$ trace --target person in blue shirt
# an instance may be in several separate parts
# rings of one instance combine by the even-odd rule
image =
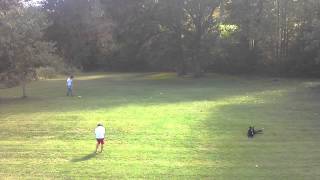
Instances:
[[[72,76],[68,77],[66,85],[67,85],[67,96],[73,96],[72,90],[73,86],[73,78],[75,78],[71,75]]]

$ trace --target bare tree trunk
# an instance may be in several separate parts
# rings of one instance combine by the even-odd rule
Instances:
[[[27,97],[26,90],[26,82],[27,84],[26,80],[27,82],[26,78],[26,74],[28,73],[23,72],[19,75],[22,89],[22,98],[26,98]]]
[[[201,36],[200,32],[198,32],[196,36],[195,43],[195,48],[193,56],[193,76],[196,78],[201,77],[203,75],[201,71],[201,69],[200,56],[199,58],[200,52]]]
[[[182,76],[186,74],[186,70],[184,58],[183,45],[181,37],[182,36],[181,32],[179,33],[178,34],[179,37],[177,37],[178,39],[178,65],[177,72],[178,76]]]
[[[280,50],[280,54],[281,60],[284,56],[284,52],[285,38],[285,20],[286,22],[285,17],[285,9],[284,4],[282,4],[281,11],[281,30],[280,43],[281,41],[280,45],[281,43]]]
[[[287,14],[288,2],[287,0],[283,0],[281,15],[282,19],[281,28],[281,50],[280,48],[281,54],[280,52],[281,58],[283,58],[287,57],[288,43],[288,25]]]
[[[27,97],[26,92],[26,82],[23,78],[22,82],[21,86],[22,84],[22,98],[26,98]]]
[[[219,18],[220,22],[224,22],[225,10],[225,4],[224,0],[220,0],[220,20]]]
[[[280,15],[280,0],[276,0],[277,10],[277,31],[276,46],[276,58],[278,59],[280,58],[280,54],[281,38],[281,30]]]
[[[177,50],[178,56],[177,73],[178,76],[182,76],[186,74],[186,67],[184,58],[183,41],[184,36],[182,32],[183,25],[182,24],[182,18],[184,13],[183,9],[181,9],[179,8],[178,17],[180,17],[176,20],[177,30],[176,37],[178,49]],[[183,1],[178,1],[177,4],[178,7],[181,7],[183,6]]]
[[[203,31],[204,30],[201,22],[203,15],[203,8],[199,2],[197,9],[198,7],[198,12],[196,18],[195,17],[196,22],[194,22],[195,26],[195,34],[194,51],[192,59],[193,59],[193,76],[196,78],[201,77],[203,74],[201,69],[200,54],[201,43]]]

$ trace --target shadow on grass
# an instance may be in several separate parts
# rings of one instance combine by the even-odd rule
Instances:
[[[89,154],[79,158],[75,158],[69,161],[74,162],[78,162],[87,161],[95,157],[96,157],[97,154],[94,152],[90,153]]]
[[[41,98],[37,97],[28,97],[28,96],[24,98],[25,97],[19,96],[16,96],[12,97],[0,97],[0,104],[7,104],[5,105],[20,103],[28,103],[37,101],[41,101]]]
[[[233,79],[221,77],[209,78],[205,78],[198,80],[187,78],[179,78],[169,74],[153,73],[137,73],[135,74],[112,74],[108,77],[95,79],[90,79],[91,75],[87,80],[81,80],[76,87],[76,96],[73,98],[65,98],[64,81],[41,81],[32,85],[30,91],[30,97],[24,100],[14,98],[6,95],[6,91],[3,91],[3,97],[0,100],[0,106],[13,105],[19,105],[23,108],[23,112],[18,108],[13,108],[9,110],[11,115],[12,113],[17,114],[35,113],[34,108],[25,108],[26,106],[30,107],[35,106],[39,107],[36,111],[49,112],[67,112],[85,110],[87,111],[101,108],[106,109],[132,104],[139,105],[169,103],[210,100],[211,101],[231,96],[235,96],[241,94],[258,92],[264,90],[265,86],[256,85],[255,83],[249,82],[245,79],[236,81]],[[61,109],[61,104],[65,105]],[[81,94],[81,98],[77,97]],[[0,90],[0,97],[2,94]]]
[[[275,169],[269,169],[265,168],[257,172],[258,165],[272,164],[276,168],[283,159],[279,158],[272,158],[277,155],[284,157],[287,153],[281,147],[279,139],[282,139],[278,133],[283,129],[287,127],[291,122],[290,116],[285,116],[288,107],[291,107],[290,103],[285,101],[287,96],[290,96],[291,91],[284,89],[282,94],[277,91],[267,91],[261,92],[251,95],[253,99],[249,98],[237,102],[237,99],[231,99],[231,103],[213,108],[211,113],[198,125],[201,129],[195,131],[200,131],[207,136],[201,137],[206,140],[202,142],[202,146],[207,148],[207,151],[200,151],[197,155],[199,159],[204,159],[213,164],[217,162],[216,168],[209,167],[205,168],[201,167],[199,173],[207,175],[209,174],[215,177],[223,177],[223,179],[247,179],[259,175],[261,179],[276,175],[282,175],[282,173],[276,174]],[[248,126],[254,126],[259,129],[266,128],[267,132],[259,135],[253,139],[248,139],[246,134]],[[201,139],[197,140],[201,143]]]

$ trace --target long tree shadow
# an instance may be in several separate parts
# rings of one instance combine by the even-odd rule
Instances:
[[[304,103],[298,104],[292,97],[296,91],[288,89],[282,93],[272,92],[267,93],[261,92],[251,96],[255,97],[239,103],[234,99],[229,103],[223,104],[218,107],[212,108],[212,113],[205,119],[199,123],[196,132],[200,131],[205,135],[199,140],[206,149],[197,154],[197,158],[217,165],[213,167],[202,168],[199,173],[204,174],[209,174],[214,170],[213,175],[217,177],[223,177],[227,179],[249,179],[254,176],[261,177],[256,179],[262,179],[271,175],[275,175],[279,177],[286,174],[283,172],[276,172],[276,167],[281,165],[286,162],[286,157],[289,158],[295,153],[288,153],[291,149],[295,149],[303,154],[302,150],[308,151],[303,145],[301,148],[297,142],[302,143],[308,137],[310,137],[310,142],[316,142],[311,139],[311,135],[306,133],[313,129],[303,133],[308,134],[300,141],[296,141],[297,132],[302,133],[297,131],[297,127],[309,128],[313,125],[308,126],[306,121],[300,122],[302,118],[301,111],[292,110],[292,103],[295,103],[297,107],[305,107]],[[252,125],[258,128],[266,127],[266,133],[249,141],[246,135],[247,128]],[[269,166],[269,168],[260,169],[257,173],[257,169],[260,165]],[[286,170],[293,174],[296,173],[290,168]],[[280,131],[287,128],[286,132]],[[312,123],[315,121],[308,120]],[[287,99],[290,95],[290,100]],[[318,131],[314,131],[314,134]],[[303,159],[299,161],[303,162]]]
[[[72,160],[69,161],[73,162],[78,162],[87,161],[95,157],[96,157],[97,154],[94,152],[90,153],[89,154],[82,157],[72,159]]]
[[[240,168],[232,165],[236,160],[231,159],[238,154],[243,155],[243,150],[247,150],[246,146],[247,144],[245,133],[246,128],[250,125],[259,125],[267,122],[267,118],[274,112],[274,106],[267,103],[260,103],[259,98],[255,98],[255,93],[261,94],[265,94],[266,90],[281,90],[287,86],[274,85],[268,81],[263,84],[261,82],[241,80],[235,82],[231,79],[218,78],[216,79],[202,79],[198,81],[187,79],[165,80],[161,81],[151,80],[124,80],[106,81],[106,79],[88,80],[83,80],[77,88],[79,89],[78,93],[84,97],[80,98],[77,97],[71,98],[60,97],[54,88],[59,87],[58,83],[64,84],[64,81],[52,83],[45,94],[49,94],[48,100],[38,103],[38,110],[50,112],[90,111],[92,110],[113,108],[131,104],[147,106],[147,105],[202,101],[213,102],[212,111],[206,118],[200,121],[191,128],[194,133],[186,137],[183,143],[187,142],[183,147],[193,152],[196,150],[196,155],[181,157],[181,162],[190,159],[201,164],[209,164],[203,168],[197,167],[197,164],[190,163],[186,168],[197,168],[199,173],[205,176],[211,174],[213,170],[218,173],[216,175],[230,173],[230,176],[235,175],[231,172],[235,168]],[[81,157],[75,157],[69,161],[73,163],[87,161],[96,157],[96,153],[91,153]],[[56,121],[59,122],[51,132],[56,132],[61,129],[65,129],[67,124],[59,123],[62,121]],[[72,115],[72,121],[68,121],[72,128],[76,126],[74,124],[82,121],[77,119],[77,115]],[[15,114],[30,112],[31,113],[37,112],[33,107],[21,112],[16,110]],[[247,121],[257,117],[260,119],[256,124],[249,124],[253,121]],[[213,164],[222,165],[215,170]],[[168,175],[174,169],[168,168]],[[270,113],[265,112],[266,107]],[[14,109],[9,109],[11,114]],[[99,88],[95,87],[99,83]],[[256,113],[256,117],[251,116]],[[148,135],[143,132],[142,135]],[[179,169],[173,166],[175,170]],[[236,145],[240,143],[240,147]]]
[[[60,85],[64,84],[64,80],[54,81],[47,83],[46,81],[36,82],[35,89],[30,92],[30,97],[26,100],[16,99],[9,96],[2,97],[0,100],[0,106],[18,105],[24,108],[23,112],[16,108],[10,109],[10,113],[18,114],[35,113],[33,106],[37,106],[37,111],[56,112],[67,112],[83,110],[91,110],[112,108],[130,104],[154,104],[184,102],[208,100],[214,100],[246,93],[258,92],[263,90],[264,86],[256,86],[256,82],[243,79],[235,81],[234,79],[220,77],[212,78],[204,78],[200,80],[196,80],[187,78],[177,78],[157,80],[152,79],[155,73],[145,74],[141,74],[130,74],[130,76],[125,74],[123,79],[117,79],[119,75],[114,77],[85,80],[78,81],[75,90],[75,97],[71,98],[65,97],[65,89]],[[26,107],[28,103],[33,103],[32,106]],[[275,85],[270,88],[277,88]],[[96,88],[98,83],[100,88]],[[63,103],[63,109],[61,105]],[[16,89],[11,90],[16,91]]]
[[[24,121],[26,130],[22,132],[27,136],[31,130],[38,132],[37,136],[50,134],[59,138],[66,136],[61,132],[58,137],[55,133],[62,129],[69,128],[75,131],[81,130],[87,133],[87,127],[76,125],[83,121],[88,121],[87,113],[97,115],[92,119],[103,118],[108,109],[133,105],[143,107],[165,104],[203,101],[218,102],[222,99],[238,96],[244,96],[268,90],[278,90],[293,85],[289,83],[280,86],[267,79],[262,80],[238,79],[227,77],[211,77],[195,80],[196,79],[174,77],[162,80],[153,80],[154,76],[161,76],[161,73],[157,74],[139,74],[117,74],[110,77],[86,80],[81,80],[77,85],[75,89],[76,96],[72,97],[65,97],[64,80],[54,81],[44,81],[34,82],[32,90],[30,94],[31,97],[24,100],[16,99],[11,99],[14,94],[8,93],[11,91],[16,91],[16,89],[0,91],[0,96],[3,94],[5,100],[0,102],[0,120],[6,120],[10,119],[10,124],[14,121],[18,122],[20,117],[29,115],[28,121]],[[15,134],[15,129],[7,129],[6,136],[10,137],[10,134]],[[40,127],[47,129],[47,131],[39,132]],[[44,117],[48,121],[41,121]],[[49,129],[47,123],[51,124]],[[81,137],[85,134],[80,133]]]

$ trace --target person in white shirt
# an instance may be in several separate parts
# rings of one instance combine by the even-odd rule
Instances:
[[[97,141],[96,148],[96,152],[97,154],[98,150],[100,144],[101,146],[100,154],[103,150],[104,141],[105,135],[105,129],[102,124],[103,123],[98,123],[96,128],[95,129],[95,136]]]
[[[66,82],[67,88],[67,96],[73,96],[72,90],[73,86],[73,78],[75,77],[71,76],[67,79],[67,84]]]

